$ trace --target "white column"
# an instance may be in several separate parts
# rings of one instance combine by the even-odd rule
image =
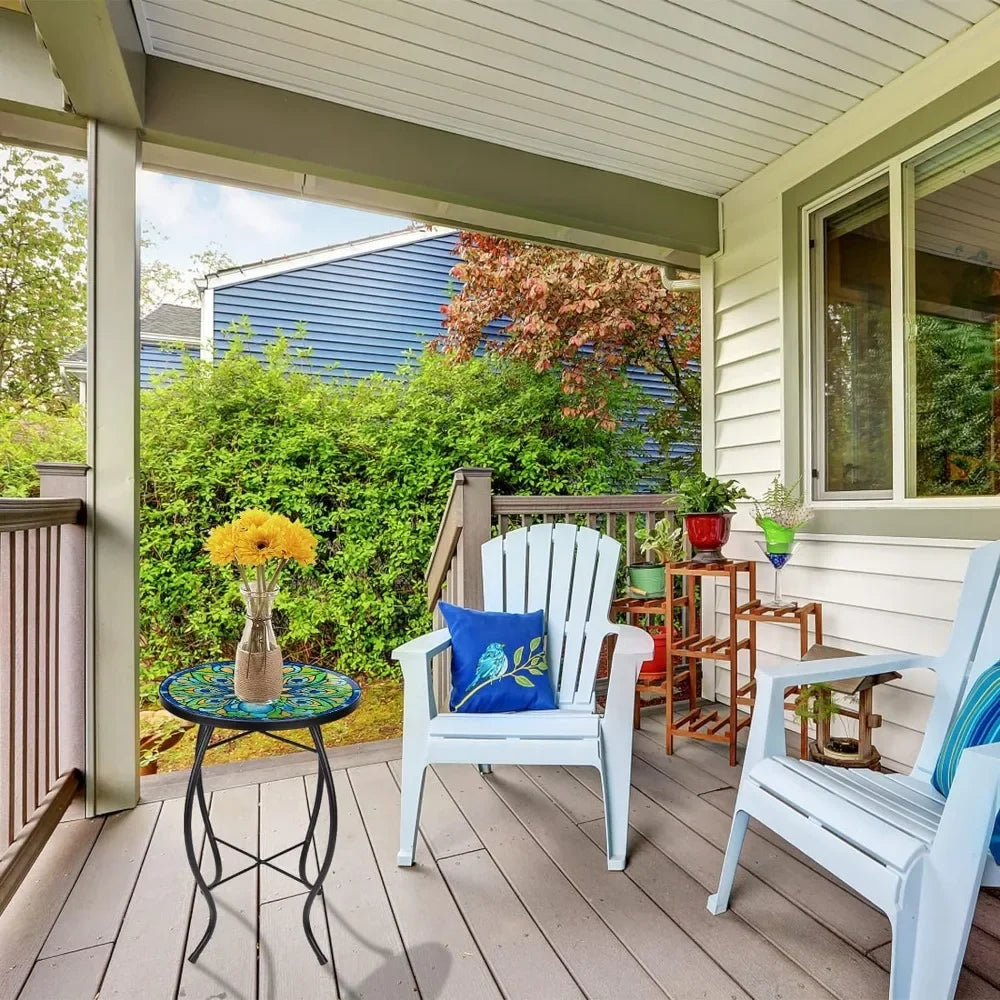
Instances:
[[[88,341],[88,440],[89,454],[88,525],[89,540],[87,624],[87,813],[95,815],[132,807],[138,802],[138,453],[139,335],[137,178],[140,160],[137,132],[91,120],[88,137],[89,183]]]

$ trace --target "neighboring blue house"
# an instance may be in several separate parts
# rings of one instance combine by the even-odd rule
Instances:
[[[218,272],[205,278],[203,294],[202,335],[203,354],[224,352],[228,345],[227,328],[245,317],[256,335],[246,347],[251,353],[262,353],[265,340],[279,328],[291,334],[301,322],[308,333],[301,346],[311,349],[308,367],[321,373],[334,368],[337,377],[355,381],[377,371],[391,376],[409,351],[420,350],[428,340],[441,334],[441,307],[461,285],[449,273],[457,261],[454,250],[459,238],[457,230],[423,227]],[[653,398],[670,400],[673,394],[660,375],[633,368],[631,379]],[[498,334],[504,327],[501,321],[490,328]]]
[[[140,383],[142,388],[149,388],[155,376],[166,371],[180,368],[183,354],[199,356],[201,349],[201,311],[199,307],[164,303],[151,310],[140,322]],[[87,369],[87,347],[82,346],[60,362],[62,373],[75,377],[79,382],[80,404],[84,405],[86,401]]]
[[[246,318],[254,333],[245,350],[259,356],[278,328],[290,335],[303,323],[307,335],[298,345],[312,351],[304,366],[318,373],[353,381],[377,372],[391,377],[409,352],[417,351],[442,332],[442,307],[461,285],[449,275],[457,259],[454,253],[459,231],[435,227],[420,227],[248,265],[230,268],[206,276],[199,284],[202,296],[201,308],[163,304],[143,319],[140,361],[142,386],[147,388],[154,374],[181,366],[181,347],[206,359],[223,354],[229,347],[231,326]],[[673,392],[660,375],[633,368],[630,378],[652,398],[670,400]],[[81,397],[84,391],[86,354],[83,348],[62,363],[65,370],[81,378]],[[488,329],[500,335],[505,324],[497,322]],[[648,447],[649,457],[656,457],[655,449]]]

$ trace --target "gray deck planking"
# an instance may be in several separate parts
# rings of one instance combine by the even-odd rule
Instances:
[[[486,780],[472,767],[448,765],[429,772],[416,867],[396,868],[399,767],[388,744],[336,750],[339,842],[323,900],[313,908],[313,927],[335,962],[321,968],[301,933],[302,886],[271,872],[246,875],[218,889],[220,925],[196,967],[183,960],[204,926],[205,906],[194,894],[181,839],[183,775],[154,785],[151,805],[103,821],[78,819],[61,823],[29,879],[0,919],[0,996],[34,1000],[158,1000],[285,1000],[504,997],[519,1000],[579,997],[751,997],[755,1000],[864,1000],[886,995],[889,948],[886,918],[820,873],[807,857],[758,827],[750,835],[729,914],[715,918],[705,910],[705,895],[716,886],[737,776],[717,747],[681,740],[673,759],[662,755],[662,728],[651,711],[636,742],[629,867],[623,875],[605,870],[603,816],[598,773],[588,768],[500,767]],[[217,832],[235,843],[272,852],[301,838],[314,785],[315,758],[292,757],[206,771]],[[1000,1000],[1000,895],[982,893],[957,996],[978,1000]],[[222,848],[228,872],[241,863],[237,854]]]

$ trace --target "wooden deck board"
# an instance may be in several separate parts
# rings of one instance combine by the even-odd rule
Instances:
[[[46,958],[115,941],[139,874],[160,808],[160,804],[146,804],[129,811],[113,814],[107,818],[85,865],[45,943],[39,957]]]
[[[184,959],[205,926],[206,912],[187,869],[181,827],[184,776],[168,776],[138,810],[103,820],[68,819],[58,827],[27,881],[0,919],[0,996],[7,1000],[126,1000],[140,996],[158,1000],[283,1000],[295,997],[366,1000],[496,997],[536,1000],[565,997],[694,998],[736,997],[766,1000],[853,1000],[886,996],[889,923],[801,853],[755,824],[751,830],[728,914],[713,918],[704,905],[716,885],[739,771],[715,748],[683,740],[671,759],[660,751],[662,727],[650,711],[636,740],[628,870],[623,874],[606,872],[600,778],[593,768],[500,767],[486,779],[472,766],[447,765],[430,770],[415,867],[401,870],[395,864],[398,824],[398,744],[333,751],[339,815],[337,850],[322,900],[313,908],[313,928],[334,962],[320,967],[301,932],[302,886],[273,873],[246,874],[215,891],[220,906],[217,932],[196,966]],[[315,758],[294,756],[206,772],[218,834],[251,850],[275,851],[302,838],[315,781]],[[958,993],[963,1000],[1000,1000],[1000,895],[983,891],[977,911]],[[243,865],[238,855],[223,847],[227,872]]]

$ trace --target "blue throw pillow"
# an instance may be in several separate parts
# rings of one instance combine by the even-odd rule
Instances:
[[[450,705],[452,711],[490,713],[551,709],[557,708],[545,654],[545,624],[543,611],[521,614],[469,610],[441,601],[439,606],[452,638],[452,691]]]
[[[957,716],[950,727],[942,747],[932,778],[932,784],[942,795],[948,795],[956,774],[962,752],[966,748],[1000,742],[1000,661],[982,673],[972,686]],[[990,851],[996,861],[1000,865],[1000,816],[998,816],[990,844]]]

